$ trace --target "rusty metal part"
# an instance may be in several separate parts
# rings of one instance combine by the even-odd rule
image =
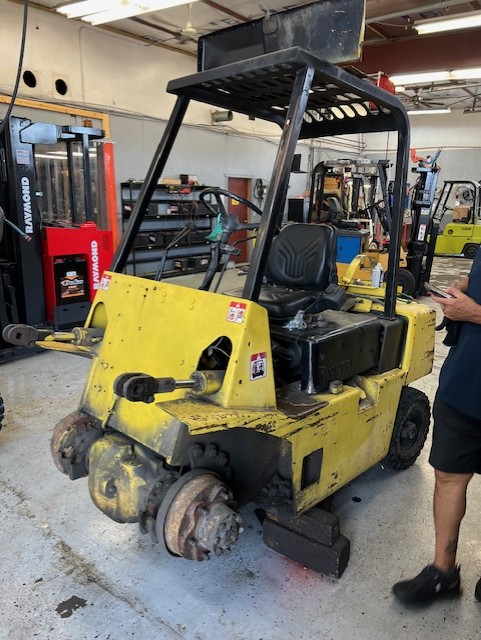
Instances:
[[[90,448],[95,441],[102,436],[103,432],[96,419],[82,411],[76,411],[62,419],[54,428],[50,445],[52,458],[58,469],[72,480],[88,475],[88,455]]]
[[[74,337],[73,344],[79,346],[90,346],[94,345],[98,343],[103,339],[104,329],[99,328],[83,327],[75,327],[71,330]],[[56,334],[54,334],[53,338],[56,339]]]
[[[110,433],[94,443],[89,454],[89,490],[92,500],[101,511],[117,522],[138,522],[145,510],[152,490],[164,472],[164,464],[161,458],[149,449],[119,433]],[[170,483],[178,476],[174,473]]]
[[[292,504],[293,494],[292,478],[285,478],[276,473],[266,482],[262,489],[260,494],[257,498],[258,504],[267,505]]]
[[[201,468],[219,475],[225,481],[230,481],[232,474],[232,468],[229,464],[229,459],[227,453],[222,450],[214,443],[209,443],[205,444],[199,443],[194,443],[187,448],[187,456],[191,469]]]
[[[158,542],[156,531],[156,519],[159,508],[166,495],[167,492],[179,477],[179,471],[164,466],[160,471],[158,476],[152,486],[146,500],[139,513],[139,526],[141,533],[146,534],[148,533],[154,543]]]
[[[229,487],[215,474],[206,469],[194,469],[185,474],[169,489],[160,507],[157,517],[156,525],[157,539],[163,542],[170,553],[188,559],[201,561],[209,558],[210,552],[219,555],[230,550],[235,543],[242,528],[242,520],[235,507]]]

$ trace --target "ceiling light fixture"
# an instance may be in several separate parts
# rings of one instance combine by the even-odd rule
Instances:
[[[423,35],[461,29],[473,28],[481,26],[481,12],[471,12],[454,16],[426,20],[416,21],[413,26],[419,35]]]
[[[437,82],[448,81],[453,80],[453,81],[477,78],[481,79],[481,67],[476,68],[456,69],[444,71],[437,71],[418,73],[402,74],[390,76],[390,78],[398,91],[398,86],[429,84]]]
[[[419,115],[438,114],[442,114],[451,113],[451,109],[452,108],[448,107],[447,108],[433,109],[420,109],[408,110],[407,113],[409,115]]]
[[[57,8],[58,12],[63,14],[68,18],[79,18],[94,25],[102,24],[150,12],[178,6],[184,4],[189,4],[184,0],[81,0],[81,1],[68,4]]]

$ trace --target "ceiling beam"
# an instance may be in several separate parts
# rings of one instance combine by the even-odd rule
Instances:
[[[228,15],[241,22],[246,22],[251,19],[236,12],[231,9],[224,6],[218,3],[213,0],[203,0],[203,3],[227,15]]]
[[[411,38],[405,38],[388,42],[372,43],[364,42],[361,61],[354,63],[354,67],[367,74],[382,71],[391,75],[400,73],[432,71],[459,68],[481,67],[481,29],[473,29],[469,31]]]

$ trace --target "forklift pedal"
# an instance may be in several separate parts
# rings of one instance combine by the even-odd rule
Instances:
[[[335,542],[331,545],[324,544],[294,529],[283,526],[267,516],[263,523],[263,541],[271,549],[291,559],[316,572],[338,578],[342,575],[348,563],[350,552],[350,541],[340,533]]]

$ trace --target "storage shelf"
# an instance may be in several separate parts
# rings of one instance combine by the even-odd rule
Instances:
[[[205,270],[211,253],[211,244],[205,239],[213,227],[213,215],[199,200],[200,192],[209,187],[194,185],[171,185],[159,184],[153,194],[147,211],[136,238],[125,269],[126,273],[147,277],[154,277],[165,255],[165,248],[187,224],[194,223],[196,228],[191,230],[170,249],[165,260],[164,275],[168,276],[199,272]],[[142,182],[128,181],[121,184],[122,219],[124,227],[133,210],[142,188]]]

